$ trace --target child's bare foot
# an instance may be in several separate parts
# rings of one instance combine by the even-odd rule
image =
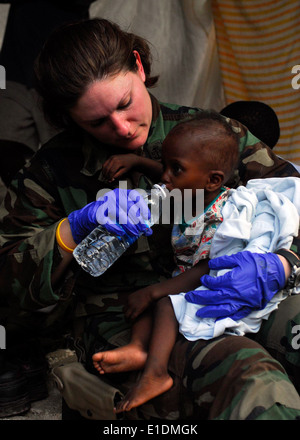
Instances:
[[[100,374],[109,373],[114,373],[126,371],[138,370],[144,367],[147,357],[147,353],[140,346],[134,344],[130,344],[112,350],[96,353],[92,356],[94,366]]]
[[[119,413],[125,411],[130,411],[131,409],[141,405],[155,397],[165,392],[171,388],[173,384],[173,379],[167,374],[163,376],[155,377],[157,376],[148,376],[144,374],[141,378],[139,382],[126,394],[123,400],[119,402],[114,410],[115,413]]]

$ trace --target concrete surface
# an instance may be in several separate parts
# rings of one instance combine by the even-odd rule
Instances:
[[[49,378],[48,385],[49,395],[46,399],[34,402],[31,405],[31,409],[25,413],[15,416],[0,419],[0,421],[4,420],[8,421],[19,420],[62,420],[61,413],[61,396],[54,383]]]
[[[58,365],[64,365],[70,362],[73,362],[77,360],[75,352],[69,349],[59,349],[46,355],[49,367],[49,371],[47,380],[48,394],[49,392],[48,398],[31,403],[31,409],[25,413],[5,418],[1,418],[0,421],[5,420],[9,421],[18,420],[62,420],[62,402],[61,395],[57,388],[54,380],[51,374],[51,370]]]

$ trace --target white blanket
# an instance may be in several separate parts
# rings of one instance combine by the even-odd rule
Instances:
[[[243,250],[260,253],[273,252],[281,248],[290,249],[294,236],[298,235],[300,212],[300,179],[293,177],[281,178],[258,179],[249,181],[246,187],[241,187],[231,190],[229,198],[223,209],[223,222],[217,230],[213,239],[209,258],[233,254]],[[203,306],[185,301],[185,292],[178,295],[170,295],[176,317],[179,323],[179,330],[188,340],[209,339],[225,333],[240,335],[251,332],[258,332],[263,319],[267,319],[272,311],[276,309],[279,303],[287,297],[287,292],[281,291],[274,296],[263,310],[254,311],[241,320],[235,321],[230,318],[219,319],[211,318],[197,318],[196,311]],[[227,270],[209,272],[212,276],[224,274]],[[196,290],[206,289],[203,285]],[[294,293],[300,293],[296,289]]]

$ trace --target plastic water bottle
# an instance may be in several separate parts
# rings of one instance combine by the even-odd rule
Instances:
[[[97,277],[103,274],[139,237],[138,235],[133,237],[126,234],[123,236],[110,233],[102,225],[98,225],[75,249],[73,255],[80,266],[92,276]],[[167,197],[167,191],[165,185],[161,185],[155,184],[150,191],[144,191],[147,195],[144,197],[149,207],[151,214],[151,218],[148,222],[149,227],[158,222],[161,214],[161,201]]]

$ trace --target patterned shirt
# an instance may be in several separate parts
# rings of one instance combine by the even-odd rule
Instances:
[[[223,221],[222,214],[222,209],[228,197],[229,188],[222,188],[222,191],[209,206],[206,207],[203,213],[189,224],[174,224],[172,232],[172,243],[177,267],[172,274],[175,276],[189,269],[199,262],[200,260],[209,258],[210,249],[213,237],[218,226]]]

